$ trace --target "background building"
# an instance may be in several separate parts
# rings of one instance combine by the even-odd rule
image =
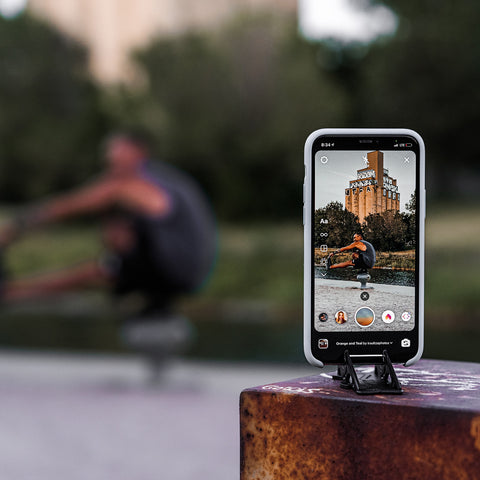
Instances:
[[[389,172],[384,166],[384,156],[383,152],[377,151],[367,153],[368,166],[357,171],[357,179],[349,181],[349,187],[345,191],[345,208],[359,217],[360,224],[369,214],[380,213],[389,210],[400,211],[400,195],[398,191],[397,180],[389,176]]]
[[[157,36],[178,34],[193,29],[207,29],[226,21],[239,12],[260,12],[265,11],[284,14],[296,14],[297,0],[100,0],[29,0],[28,7],[31,12],[53,24],[65,33],[84,43],[90,50],[90,68],[96,79],[103,83],[115,83],[121,81],[130,81],[135,78],[135,71],[129,59],[132,50],[140,48]]]

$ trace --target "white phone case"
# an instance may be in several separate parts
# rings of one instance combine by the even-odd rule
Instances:
[[[417,253],[419,257],[419,281],[417,287],[418,303],[419,307],[418,316],[418,350],[414,356],[403,364],[409,367],[422,357],[424,342],[424,282],[425,216],[425,148],[423,140],[417,132],[409,129],[355,129],[330,128],[316,130],[307,137],[304,152],[305,175],[303,191],[304,255],[304,354],[310,364],[321,368],[325,364],[314,357],[311,350],[311,308],[312,292],[311,277],[312,261],[311,257],[312,253],[311,237],[312,231],[312,206],[311,202],[312,194],[312,151],[314,140],[320,136],[340,135],[406,135],[414,137],[418,142],[420,149],[420,166],[419,185],[420,199],[418,213],[420,220],[419,225],[419,241]]]

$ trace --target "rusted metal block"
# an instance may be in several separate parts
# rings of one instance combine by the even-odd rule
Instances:
[[[401,395],[360,396],[349,390],[344,390],[326,373],[248,389],[242,392],[240,402],[241,442],[241,480],[281,480],[285,479],[340,480],[395,479],[416,480],[469,480],[480,479],[480,364],[424,360],[412,367],[396,369],[405,393]]]

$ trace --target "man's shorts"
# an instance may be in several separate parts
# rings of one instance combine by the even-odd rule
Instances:
[[[365,262],[362,255],[360,253],[358,258],[353,258],[352,261],[356,269],[367,269],[372,267],[370,266],[368,266]]]

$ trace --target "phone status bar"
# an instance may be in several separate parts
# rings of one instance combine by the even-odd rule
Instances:
[[[381,149],[400,149],[415,149],[418,144],[413,138],[409,137],[378,136],[372,137],[344,136],[336,136],[334,137],[320,137],[316,139],[314,146],[314,150],[353,150],[370,149],[374,150]]]

